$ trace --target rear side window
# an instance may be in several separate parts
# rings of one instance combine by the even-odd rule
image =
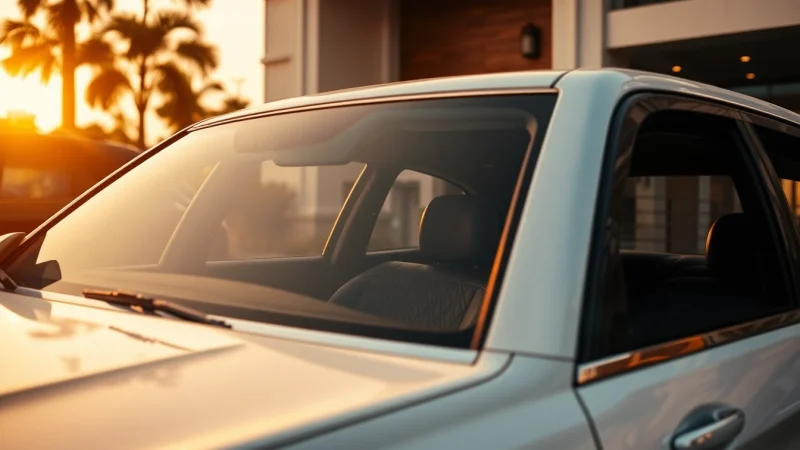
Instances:
[[[741,211],[741,204],[734,184],[729,176],[682,176],[648,176],[630,177],[626,180],[625,191],[619,218],[621,247],[626,250],[632,250],[702,255],[705,251],[706,240],[709,228],[716,220],[725,215]]]
[[[596,243],[600,262],[596,262],[597,290],[588,294],[602,305],[598,310],[586,309],[583,330],[582,359],[599,358],[670,343],[752,321],[785,311],[793,306],[781,234],[777,226],[778,217],[770,204],[764,201],[769,190],[766,180],[760,178],[747,153],[752,151],[734,119],[710,113],[682,110],[643,111],[634,106],[635,114],[646,115],[635,133],[620,135],[620,142],[631,135],[631,141],[620,145],[608,217]]]
[[[420,245],[418,240],[420,221],[425,207],[433,198],[443,195],[464,194],[463,190],[449,182],[433,176],[409,170],[405,170],[399,174],[383,204],[369,243],[368,251],[377,251],[416,248]]]
[[[782,132],[760,125],[753,125],[754,129],[764,148],[778,176],[781,180],[781,184],[785,198],[796,223],[800,223],[800,129],[795,129],[791,134],[788,130]]]

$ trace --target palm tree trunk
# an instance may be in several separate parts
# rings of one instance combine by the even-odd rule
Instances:
[[[138,139],[137,143],[140,149],[144,150],[146,148],[145,133],[145,118],[148,100],[148,95],[146,91],[146,59],[143,58],[139,67],[139,89],[137,102],[137,106],[139,118],[138,129]]]
[[[138,116],[139,114],[138,131],[137,144],[139,148],[143,150],[146,148],[145,133],[145,118],[147,106],[148,95],[146,91],[147,57],[143,56],[141,59],[139,66],[139,88],[137,102]],[[142,24],[146,24],[149,12],[149,0],[142,0],[143,7]]]
[[[75,24],[73,23],[65,26],[63,30],[62,43],[62,67],[61,71],[62,79],[62,127],[70,130],[75,128],[75,111],[76,107],[75,96]]]

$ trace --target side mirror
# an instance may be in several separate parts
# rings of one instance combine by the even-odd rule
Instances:
[[[4,259],[11,253],[18,248],[20,244],[26,236],[26,233],[22,232],[13,232],[15,233],[10,233],[0,236],[0,262]]]

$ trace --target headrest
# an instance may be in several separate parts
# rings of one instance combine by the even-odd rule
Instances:
[[[490,202],[485,198],[466,195],[445,195],[433,199],[426,208],[421,219],[419,240],[421,251],[438,262],[449,262],[482,266],[490,265],[497,250],[501,231],[498,213]]]
[[[756,250],[754,226],[749,216],[742,213],[723,215],[715,221],[707,234],[705,255],[709,271],[716,277],[729,279],[742,277],[749,278],[754,276],[757,270],[758,255]]]

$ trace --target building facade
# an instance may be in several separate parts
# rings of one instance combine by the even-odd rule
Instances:
[[[761,97],[791,109],[800,110],[800,56],[791,48],[795,38],[800,37],[800,1],[790,0],[265,0],[265,101],[374,84],[444,76],[524,70],[614,66],[668,73]],[[729,180],[709,176],[683,180],[668,177],[630,181],[630,224],[622,224],[627,248],[693,253],[702,247],[710,223],[721,214],[737,210],[738,203]],[[337,211],[358,172],[352,167],[294,168],[299,211],[324,229]],[[389,226],[402,242],[384,245],[411,245],[414,238],[408,229],[431,198],[452,189],[422,174],[404,173],[398,180],[398,193],[393,193],[384,208]],[[535,58],[523,56],[522,36],[532,29],[536,31]],[[787,198],[800,198],[800,188],[786,181]]]

